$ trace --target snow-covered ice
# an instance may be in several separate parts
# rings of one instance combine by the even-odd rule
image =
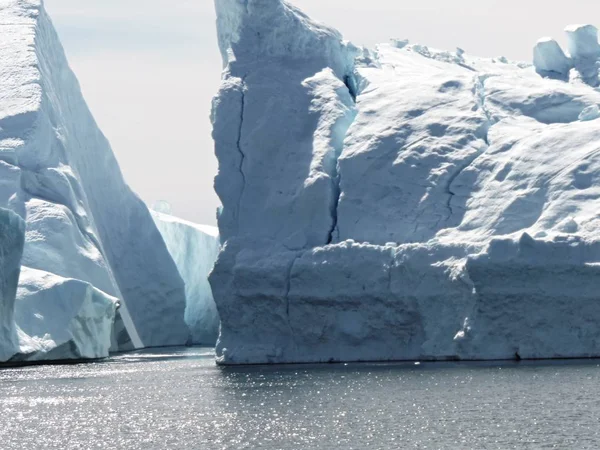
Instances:
[[[219,231],[216,227],[195,224],[170,215],[170,210],[159,204],[154,206],[152,213],[157,226],[174,260],[185,283],[186,303],[185,320],[190,330],[190,344],[215,345],[219,330],[219,317],[208,280],[208,276],[212,270],[220,249]],[[162,213],[155,210],[161,209]]]
[[[184,321],[185,299],[184,284],[147,207],[127,186],[109,144],[98,128],[82,97],[78,82],[69,67],[59,40],[40,0],[0,0],[0,151],[0,207],[12,210],[25,220],[25,242],[22,263],[27,269],[27,285],[20,284],[16,303],[30,306],[39,301],[47,302],[42,327],[61,323],[61,330],[49,327],[55,347],[65,348],[65,342],[83,357],[106,356],[106,328],[114,298],[119,299],[114,340],[115,349],[184,344],[190,334]],[[21,315],[16,324],[24,330],[36,322]],[[60,313],[66,302],[63,293],[79,296],[71,299],[65,314]],[[54,357],[41,347],[35,358]],[[21,310],[37,314],[34,306]],[[27,286],[34,286],[35,294],[29,292]],[[88,327],[93,321],[98,327]],[[50,317],[55,309],[57,317]]]
[[[474,57],[463,50],[445,51],[397,40],[372,50],[355,48],[332,29],[314,21],[282,0],[217,0],[218,31],[225,67],[221,88],[213,103],[214,139],[220,169],[215,184],[223,206],[218,222],[224,247],[209,279],[222,322],[216,357],[221,364],[367,360],[538,358],[600,356],[600,335],[594,325],[600,318],[593,282],[600,255],[600,121],[592,120],[599,103],[597,35],[593,26],[568,27],[569,56],[551,39],[540,40],[534,50],[534,64]]]

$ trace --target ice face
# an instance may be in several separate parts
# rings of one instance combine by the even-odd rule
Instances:
[[[10,210],[0,208],[0,335],[0,361],[6,361],[19,352],[19,344],[14,319],[15,300],[19,278],[24,241],[25,225],[23,220]]]
[[[208,276],[212,270],[220,249],[219,230],[213,227],[199,225],[159,212],[152,211],[153,217],[159,229],[185,283],[186,289],[186,303],[185,320],[191,332],[189,343],[197,345],[214,345],[217,341],[220,320],[208,280]]]
[[[535,67],[502,59],[476,58],[463,51],[449,52],[401,41],[358,52],[355,60],[346,65],[350,48],[336,32],[314,22],[283,1],[217,2],[220,41],[226,65],[223,81],[213,107],[214,136],[220,168],[215,185],[225,207],[219,221],[224,247],[209,278],[222,322],[216,357],[221,364],[360,360],[528,358],[600,355],[595,324],[600,313],[593,305],[592,281],[600,255],[598,224],[600,165],[600,122],[592,119],[600,100],[589,61],[596,64],[590,26],[572,30],[572,61],[550,38],[539,42],[534,52]]]
[[[571,60],[567,57],[558,43],[553,38],[544,38],[539,40],[534,49],[534,65],[538,73],[543,74],[555,74],[559,76],[567,76],[572,66]]]
[[[598,58],[600,55],[600,44],[598,40],[598,29],[592,25],[569,25],[565,30],[568,40],[568,46],[571,57],[575,59],[592,58]]]
[[[598,29],[591,25],[571,25],[565,30],[567,34],[569,49],[576,68],[579,73],[582,80],[587,83],[593,86],[597,86],[600,82],[598,75],[598,71],[600,62],[600,44],[598,41]]]

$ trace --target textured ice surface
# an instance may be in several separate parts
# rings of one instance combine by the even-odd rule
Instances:
[[[534,51],[535,65],[474,57],[460,49],[449,52],[397,40],[371,50],[354,48],[331,29],[317,23],[281,0],[218,0],[216,4],[221,48],[226,65],[222,85],[213,105],[214,135],[219,166],[216,187],[224,206],[218,222],[224,246],[210,279],[222,323],[216,358],[222,364],[310,361],[418,359],[474,359],[600,356],[600,335],[593,324],[600,320],[599,298],[592,285],[600,258],[600,120],[591,120],[600,101],[597,85],[597,38],[593,26],[568,27],[570,59],[553,40],[541,40]]]
[[[174,260],[185,283],[186,301],[185,320],[190,330],[191,335],[190,340],[191,344],[214,345],[217,339],[219,330],[219,317],[208,280],[208,276],[212,270],[220,249],[218,228],[195,224],[164,213],[152,211],[155,222]]]
[[[119,348],[184,344],[189,334],[183,318],[185,305],[184,285],[146,206],[126,185],[108,142],[97,127],[82,97],[77,80],[69,67],[60,43],[51,23],[39,0],[0,0],[0,155],[0,206],[14,211],[26,221],[25,245],[22,265],[60,278],[80,281],[73,290],[81,293],[84,305],[93,304],[99,296],[90,294],[95,289],[120,300],[121,307],[117,315],[118,328],[115,343]],[[41,292],[40,296],[61,306],[58,295]],[[104,352],[104,333],[97,347]],[[82,344],[78,350],[82,356],[89,355]],[[87,306],[81,306],[87,315],[90,310]]]

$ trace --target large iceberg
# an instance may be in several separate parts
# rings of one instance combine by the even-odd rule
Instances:
[[[16,329],[22,337],[14,352],[33,358],[101,357],[107,355],[111,340],[113,349],[185,344],[189,331],[184,321],[185,299],[184,284],[147,207],[127,186],[109,144],[98,128],[82,97],[78,83],[68,64],[59,40],[40,0],[0,0],[0,203],[0,207],[15,211],[25,222],[25,240],[21,264],[25,269],[14,299],[3,291],[2,308],[10,310],[16,301]],[[13,328],[6,328],[8,335],[2,339],[14,343]],[[10,277],[3,283],[12,286],[14,273],[9,271]],[[7,316],[2,315],[3,327],[10,327]],[[10,352],[4,352],[0,360],[8,360]]]
[[[380,45],[374,50],[355,48],[334,30],[311,19],[283,0],[216,0],[218,35],[225,68],[221,87],[213,103],[213,135],[220,169],[214,184],[223,204],[218,223],[224,247],[209,279],[222,322],[216,360],[222,364],[375,360],[544,358],[600,356],[600,300],[594,287],[600,262],[600,126],[596,113],[599,100],[595,27],[569,26],[570,57],[548,38],[539,42],[534,51],[535,66],[499,58],[476,58],[461,50],[443,51],[403,41]]]
[[[176,217],[170,214],[170,209],[161,209],[154,206],[156,210],[151,211],[156,224],[174,260],[185,283],[186,302],[185,321],[190,330],[189,343],[195,345],[205,345],[214,346],[218,336],[220,320],[208,279],[220,250],[219,232],[216,227],[196,224]]]

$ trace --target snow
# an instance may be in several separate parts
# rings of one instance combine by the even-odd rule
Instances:
[[[450,52],[397,40],[372,50],[355,48],[331,29],[310,19],[280,0],[220,0],[216,3],[220,42],[225,64],[222,86],[213,103],[213,134],[220,167],[215,186],[224,207],[218,220],[224,247],[209,278],[222,322],[216,357],[220,364],[386,360],[504,359],[600,356],[600,336],[594,325],[600,318],[592,281],[600,260],[600,156],[600,122],[594,119],[598,108],[596,34],[592,26],[568,27],[570,59],[551,38],[539,41],[534,51],[534,66],[502,59],[476,58],[460,49]]]
[[[155,222],[172,256],[185,283],[186,302],[185,319],[191,334],[189,342],[193,344],[214,346],[218,336],[220,319],[214,301],[210,285],[208,281],[208,276],[212,270],[220,250],[220,242],[218,229],[214,227],[195,224],[158,211],[152,211]]]
[[[0,69],[2,81],[0,89],[0,207],[12,210],[26,221],[25,242],[22,262],[31,277],[41,276],[40,282],[50,277],[53,281],[33,296],[56,305],[56,319],[45,314],[46,326],[55,319],[62,329],[51,332],[57,349],[68,346],[72,356],[98,357],[106,354],[106,320],[112,299],[118,298],[121,306],[115,318],[114,349],[185,344],[189,333],[184,321],[185,299],[184,284],[148,209],[126,184],[108,142],[98,128],[84,101],[77,81],[69,66],[51,22],[39,0],[0,0]],[[65,315],[60,314],[64,292],[78,293],[80,298],[72,303]],[[35,358],[54,358],[47,345],[41,345]],[[88,327],[95,310],[98,315],[98,328]],[[73,320],[81,324],[88,336],[81,336]],[[41,332],[36,331],[36,339],[42,339]]]

